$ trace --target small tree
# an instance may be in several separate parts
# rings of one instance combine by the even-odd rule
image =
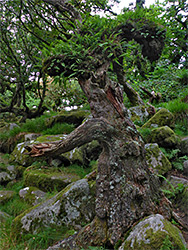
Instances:
[[[161,198],[158,180],[149,170],[146,163],[144,153],[144,143],[136,128],[128,116],[127,110],[123,103],[122,90],[121,85],[127,93],[127,84],[125,80],[123,66],[126,59],[125,56],[127,42],[133,39],[142,46],[142,54],[152,62],[159,58],[164,45],[164,31],[153,22],[145,19],[143,12],[129,12],[112,19],[97,16],[93,16],[87,11],[92,9],[92,5],[96,8],[101,7],[105,10],[110,10],[105,1],[99,7],[96,2],[82,2],[76,3],[74,7],[70,2],[50,0],[43,0],[47,5],[52,6],[59,12],[57,17],[60,21],[64,17],[68,22],[63,24],[63,28],[66,28],[66,33],[61,40],[56,39],[52,44],[50,53],[54,54],[43,62],[43,72],[51,76],[55,77],[59,76],[69,78],[77,78],[82,89],[88,100],[93,118],[87,121],[76,129],[61,142],[36,145],[27,148],[32,157],[42,156],[47,157],[53,156],[71,150],[76,147],[80,146],[93,140],[98,140],[103,150],[99,158],[96,185],[96,216],[93,222],[77,236],[76,244],[95,245],[99,245],[107,242],[113,246],[121,239],[126,231],[138,220],[144,216],[158,211],[158,207],[157,203]]]

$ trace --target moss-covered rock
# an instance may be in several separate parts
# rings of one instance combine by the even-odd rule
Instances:
[[[185,138],[181,141],[180,146],[182,155],[187,155],[188,157],[188,138]]]
[[[172,166],[168,159],[167,158],[160,149],[158,145],[159,144],[153,143],[155,144],[145,144],[146,156],[146,160],[149,168],[157,174],[159,174],[163,175],[169,171],[170,169],[171,171]]]
[[[180,193],[173,202],[174,207],[175,207],[179,214],[182,226],[183,224],[185,229],[186,228],[188,231],[188,184],[183,191],[183,192]]]
[[[5,203],[11,199],[12,199],[15,193],[13,192],[15,191],[1,190],[0,193],[0,204],[4,204]]]
[[[78,110],[74,111],[63,111],[59,114],[55,116],[53,116],[47,119],[46,120],[45,122],[47,127],[51,127],[56,123],[60,122],[61,123],[65,123],[74,124],[75,126],[79,126],[86,117],[89,116],[90,112],[88,111],[81,110]]]
[[[132,230],[130,234],[125,241],[118,250],[126,250],[130,249],[137,250],[151,250],[168,249],[172,249],[181,250],[186,249],[186,244],[184,239],[181,233],[178,228],[173,225],[168,221],[161,215],[159,214],[155,214],[157,215],[152,215],[146,218],[142,221],[137,224]]]
[[[38,188],[45,192],[56,190],[60,191],[61,190],[67,186],[67,185],[80,179],[80,178],[77,174],[68,172],[68,169],[63,171],[59,169],[51,167],[46,166],[45,164],[38,167],[32,166],[27,168],[24,172],[24,186],[28,187],[29,186],[33,186]]]
[[[145,123],[142,127],[143,128],[159,127],[167,125],[168,126],[173,128],[174,126],[174,117],[172,113],[166,109],[164,108],[161,109]]]
[[[54,226],[59,227],[66,226],[70,228],[75,228],[76,230],[82,226],[88,223],[92,220],[94,216],[95,206],[95,200],[90,191],[90,187],[87,179],[83,179],[71,184],[64,189],[53,197],[26,211],[14,219],[12,229],[12,233],[17,235],[24,233],[33,233],[35,234],[40,231],[45,227],[49,227]]]
[[[149,118],[149,114],[146,107],[141,105],[133,107],[132,107],[128,109],[128,113],[131,120],[134,122],[136,121],[137,122],[143,122],[147,119]]]
[[[19,193],[20,198],[21,198],[29,204],[33,205],[34,206],[38,204],[47,197],[47,193],[44,192],[35,187],[31,187],[32,186],[28,187],[24,187],[26,188],[20,190]]]
[[[24,154],[28,152],[27,151],[25,148],[29,143],[30,145],[30,142],[24,142],[17,144],[14,150],[11,154],[10,156],[10,160],[19,164],[20,165],[24,166],[28,166],[32,164],[33,160],[33,158],[29,157],[31,156]]]
[[[166,148],[179,148],[180,144],[180,140],[178,136],[176,135],[172,129],[167,126],[163,126],[163,127],[156,128],[152,130],[150,136],[148,137],[148,141],[152,143],[156,143],[160,146]]]
[[[16,179],[18,173],[17,168],[13,165],[8,165],[8,166],[4,164],[2,164],[0,168],[0,184],[4,184],[2,185],[6,184],[11,181]]]

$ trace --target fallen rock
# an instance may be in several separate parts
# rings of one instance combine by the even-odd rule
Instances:
[[[185,138],[181,141],[180,146],[182,155],[187,155],[188,157],[188,138]]]
[[[152,215],[146,218],[140,222],[134,227],[129,235],[122,245],[117,249],[120,250],[132,250],[130,249],[137,250],[141,250],[145,249],[152,250],[167,249],[165,244],[169,243],[168,244],[169,249],[173,249],[180,250],[186,249],[186,243],[184,239],[182,234],[178,228],[165,219],[162,215],[158,214],[154,215]]]
[[[28,187],[29,186],[38,187],[36,188],[40,189],[45,192],[52,191],[56,190],[59,191],[66,187],[67,185],[80,179],[80,178],[77,174],[71,173],[52,167],[49,167],[45,164],[40,167],[31,166],[27,168],[24,172],[24,186]]]
[[[170,169],[171,171],[172,166],[168,159],[167,158],[160,149],[157,143],[152,143],[154,144],[145,144],[146,156],[146,161],[150,170],[157,174],[159,174],[163,175],[169,171]]]
[[[56,228],[64,226],[76,229],[81,228],[81,225],[88,223],[93,219],[95,211],[95,200],[92,194],[93,193],[87,180],[88,179],[83,179],[71,184],[64,189],[53,197],[45,201],[26,211],[14,219],[12,229],[13,234],[18,235],[18,234],[29,233],[36,234],[41,231],[42,231],[44,227],[56,227]]]
[[[176,135],[172,129],[167,126],[163,126],[158,128],[152,129],[150,136],[148,136],[148,141],[152,143],[156,143],[160,146],[166,148],[179,148],[180,144],[180,140],[178,136]]]
[[[35,187],[25,187],[25,188],[20,190],[19,193],[20,198],[21,198],[29,204],[33,205],[34,206],[40,203],[47,197],[47,193],[40,190]]]
[[[142,128],[152,128],[161,127],[166,125],[172,128],[174,127],[174,117],[172,113],[168,110],[164,108],[162,108],[143,125]]]
[[[13,198],[14,194],[14,192],[13,191],[1,190],[0,193],[0,204],[4,204],[5,203],[11,199]]]
[[[137,121],[138,122],[143,122],[147,119],[149,118],[149,114],[146,107],[144,106],[139,105],[139,106],[132,107],[127,110],[130,118],[133,122]]]

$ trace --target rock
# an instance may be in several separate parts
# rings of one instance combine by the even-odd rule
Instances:
[[[44,192],[40,190],[35,187],[25,187],[25,188],[20,190],[19,193],[20,198],[21,198],[29,204],[33,205],[34,206],[38,204],[47,197],[47,193]]]
[[[17,175],[17,170],[15,166],[14,165],[10,165],[8,166],[4,169],[5,171],[0,172],[0,184],[6,184],[11,181],[16,179]]]
[[[76,164],[80,165],[84,165],[84,161],[82,149],[81,148],[77,148],[77,147],[72,150],[68,152],[61,154],[62,160],[62,162],[64,162],[66,166],[68,162],[68,165]]]
[[[14,194],[14,192],[13,191],[1,190],[0,193],[0,204],[4,204],[5,203],[11,199],[13,198]]]
[[[25,132],[23,132],[16,135],[16,136],[3,139],[0,142],[0,151],[4,153],[8,153],[10,154],[14,149],[17,144],[24,141]]]
[[[174,126],[174,117],[172,113],[166,109],[164,108],[162,108],[143,125],[142,128],[160,127],[161,127],[166,125],[173,128]]]
[[[163,175],[169,171],[170,169],[171,171],[172,166],[168,159],[167,158],[160,149],[158,145],[159,144],[153,143],[155,144],[145,144],[146,155],[146,159],[148,166],[154,173]]]
[[[0,211],[0,223],[5,223],[5,222],[9,217],[10,219],[10,215],[4,212]]]
[[[175,176],[171,175],[173,176],[170,176],[169,180],[172,185],[176,188],[178,185],[178,184],[182,184],[186,187],[188,187],[188,180],[186,179]]]
[[[87,180],[88,179],[83,179],[71,184],[64,189],[53,197],[26,211],[22,214],[15,218],[13,222],[12,229],[13,234],[17,234],[29,233],[36,234],[41,231],[42,231],[44,227],[56,227],[56,228],[65,226],[76,230],[81,227],[81,225],[88,223],[93,219],[95,211],[95,200],[92,195],[92,191]]]
[[[157,143],[160,147],[169,148],[178,148],[180,144],[180,140],[178,136],[176,135],[172,129],[167,126],[163,126],[158,128],[152,129],[150,136],[148,137],[148,141],[152,143]]]
[[[28,166],[32,164],[33,160],[33,158],[29,157],[31,156],[24,154],[28,152],[25,148],[26,146],[30,144],[29,140],[28,142],[24,142],[17,144],[13,152],[12,152],[10,157],[11,161],[15,162],[23,166]]]
[[[183,173],[187,178],[188,176],[188,160],[186,160],[183,164]]]
[[[126,249],[132,250],[130,249],[137,250],[147,250],[172,249],[181,250],[186,249],[186,244],[182,234],[177,227],[174,226],[161,215],[159,214],[155,214],[157,215],[152,215],[146,218],[140,222],[134,227],[129,235],[122,245],[117,249],[120,250],[128,250]],[[168,244],[169,249],[168,247],[164,244]]]
[[[173,203],[173,205],[176,209],[176,211],[179,217],[179,221],[180,221],[182,226],[188,230],[188,185],[185,186],[187,186],[183,191],[182,193],[178,194],[176,198]]]
[[[44,164],[43,166],[39,167],[32,166],[27,168],[24,172],[24,186],[33,186],[38,188],[45,192],[57,190],[59,191],[66,187],[67,185],[80,179],[78,175],[60,170],[56,169],[58,168],[49,167]]]
[[[132,107],[127,110],[130,118],[133,122],[137,121],[138,122],[144,122],[147,118],[148,120],[149,114],[146,107],[144,106],[140,106],[142,105],[138,106]]]
[[[64,123],[75,124],[73,125],[77,126],[81,125],[82,121],[88,116],[89,116],[90,112],[86,110],[87,111],[81,110],[78,110],[74,111],[64,111],[57,115],[49,118],[45,121],[47,127],[52,127],[55,123],[60,122],[60,123]]]
[[[180,144],[181,152],[182,155],[187,155],[188,157],[188,138],[186,138],[182,140]]]
[[[25,139],[24,137],[25,141],[33,141],[37,139],[40,135],[41,134],[36,133],[28,133],[30,134],[25,134]]]
[[[15,123],[10,123],[9,126],[9,130],[13,130],[15,128],[20,128],[20,126],[19,126]]]

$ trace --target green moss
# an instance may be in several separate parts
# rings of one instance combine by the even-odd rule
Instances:
[[[146,160],[149,168],[150,168],[156,171],[157,174],[164,174],[171,170],[172,166],[168,159],[167,158],[160,149],[157,144],[147,144],[145,145],[146,153]]]
[[[180,235],[181,234],[178,228],[174,226],[168,221],[164,219],[163,222],[164,228],[162,229],[158,228],[160,229],[154,231],[150,224],[146,230],[144,234],[144,237],[138,238],[141,236],[137,235],[135,236],[133,242],[133,238],[128,239],[130,240],[125,241],[124,248],[122,249],[126,250],[128,249],[141,250],[160,250],[164,243],[164,241],[168,236],[173,248],[171,249],[182,250],[186,249],[183,240]],[[142,228],[141,226],[140,231]]]
[[[72,182],[79,180],[80,178],[79,176],[73,173],[69,173],[65,171],[59,171],[59,169],[55,168],[49,168],[45,166],[40,168],[32,167],[27,168],[24,173],[24,185],[27,186],[33,186],[38,188],[44,191],[51,191],[56,190],[60,191],[61,190],[65,187]]]
[[[152,124],[160,126],[158,127],[167,125],[170,127],[174,127],[174,118],[173,114],[166,109],[164,108],[162,108],[141,127],[144,128],[149,128],[153,125]]]

